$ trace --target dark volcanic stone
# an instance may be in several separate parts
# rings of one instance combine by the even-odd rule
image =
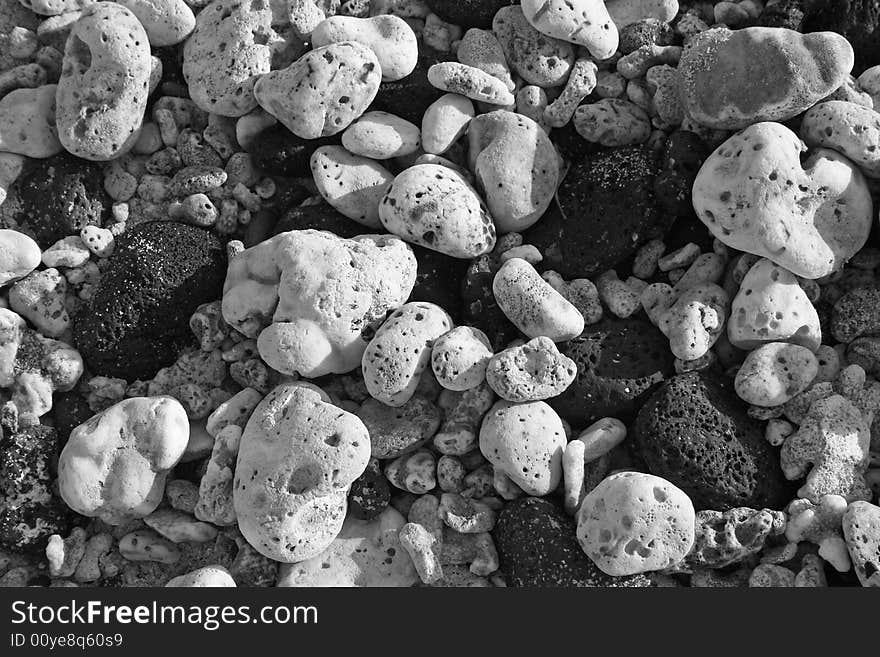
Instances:
[[[468,267],[468,261],[450,257],[441,253],[416,245],[410,244],[417,258],[417,273],[415,285],[409,299],[411,301],[424,301],[436,304],[450,314],[456,323],[462,318],[462,301],[459,293]]]
[[[548,401],[550,405],[565,419],[576,427],[583,427],[602,417],[615,417],[626,422],[637,412],[640,404],[654,386],[673,373],[673,356],[669,350],[668,341],[662,333],[647,321],[639,318],[619,319],[610,317],[587,327],[579,337],[560,345],[560,351],[575,361],[578,371],[574,381],[563,394]]]
[[[341,214],[334,208],[323,200],[315,205],[297,206],[286,210],[274,228],[273,235],[293,230],[302,230],[311,229],[329,231],[340,237],[349,238],[362,234],[369,234],[371,230]]]
[[[95,414],[91,409],[83,396],[74,390],[70,392],[58,393],[53,397],[52,416],[55,422],[54,426],[58,434],[59,447],[63,447],[69,437],[70,432],[76,427],[88,420]]]
[[[310,159],[315,150],[322,146],[340,143],[341,135],[337,135],[308,140],[299,137],[291,132],[280,123],[259,133],[254,139],[248,150],[253,160],[254,165],[269,175],[292,177],[311,177]]]
[[[472,28],[490,29],[495,13],[504,6],[516,4],[513,0],[427,0],[427,4],[434,13],[445,21],[460,26],[465,29]]]
[[[663,150],[661,165],[662,169],[656,180],[655,189],[657,199],[666,213],[679,217],[695,216],[692,200],[692,190],[694,181],[703,163],[710,153],[710,149],[697,134],[689,131],[679,130],[672,133],[667,140]]]
[[[861,287],[850,291],[839,298],[834,304],[831,315],[831,333],[840,342],[847,343],[859,337],[880,335],[880,287]]]
[[[655,197],[654,187],[659,168],[654,154],[647,147],[631,147],[602,152],[573,166],[560,186],[556,197],[561,215],[557,236],[558,255],[550,248],[549,261],[544,265],[555,268],[564,278],[588,277],[614,267],[633,255],[640,245],[652,238],[662,236],[675,218],[662,213]]]
[[[621,29],[619,35],[619,51],[626,56],[641,47],[647,45],[658,45],[662,46],[671,45],[674,40],[674,33],[671,25],[652,18],[653,19],[644,19],[630,24]]]
[[[838,32],[846,37],[853,47],[855,55],[855,65],[854,74],[858,75],[862,70],[880,63],[880,0],[813,0],[801,3],[807,14],[803,27],[803,32],[830,31]]]
[[[746,405],[738,398],[729,382],[699,373],[687,373],[668,380],[647,400],[638,415],[632,431],[634,449],[643,459],[650,472],[675,484],[689,495],[697,510],[725,511],[737,507],[781,509],[794,495],[792,485],[786,482],[780,468],[778,453],[764,440],[762,424],[748,416]]]
[[[803,25],[805,17],[805,12],[803,6],[803,0],[783,0],[773,5],[768,4],[764,9],[758,19],[758,25],[768,27],[780,27],[790,29],[797,31],[803,31]]]
[[[500,559],[500,569],[510,587],[650,587],[652,582],[645,576],[612,577],[602,572],[584,552],[577,541],[575,522],[550,500],[526,496],[508,503],[499,516],[492,534]]]
[[[89,304],[74,319],[74,337],[76,345],[92,374],[123,378],[129,381],[149,379],[161,368],[174,363],[181,348],[194,343],[188,320],[198,305],[221,298],[226,271],[226,254],[224,246],[215,234],[197,227],[176,222],[163,221],[140,224],[129,230],[119,239],[108,268],[102,273],[101,282]]]
[[[439,53],[421,47],[417,65],[413,72],[401,80],[395,81],[386,81],[381,83],[376,97],[370,107],[371,110],[378,110],[392,113],[419,126],[426,109],[444,93],[430,84],[427,78],[427,71],[434,64],[454,58],[451,53]]]
[[[507,346],[510,341],[519,336],[519,331],[508,319],[496,302],[492,287],[493,279],[500,266],[498,260],[491,253],[471,260],[462,283],[463,316],[466,324],[480,329],[487,335],[494,351],[499,351]]]
[[[54,533],[66,535],[68,525],[66,507],[52,496],[51,487],[53,478],[51,468],[58,451],[57,434],[53,428],[41,425],[35,425],[12,431],[3,428],[0,438],[0,548],[18,551],[43,551],[49,536]]]
[[[104,220],[108,217],[112,202],[103,187],[103,172],[99,164],[80,159],[64,152],[49,158],[38,160],[36,166],[21,177],[18,184],[22,207],[21,213],[15,218],[22,227],[32,232],[36,240],[43,249],[50,247],[58,240],[71,235],[78,235],[82,228],[88,225],[103,225]]]
[[[352,484],[348,496],[348,509],[355,517],[361,520],[369,520],[375,518],[387,508],[390,500],[390,491],[388,482],[383,473],[378,459],[370,459],[366,469]]]

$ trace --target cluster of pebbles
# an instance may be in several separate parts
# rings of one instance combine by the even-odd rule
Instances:
[[[880,46],[876,3],[786,0],[715,2],[664,0],[9,0],[0,11],[0,586],[880,586],[880,255],[875,204],[880,192]]]

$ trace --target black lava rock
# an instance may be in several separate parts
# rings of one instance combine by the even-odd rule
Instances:
[[[578,370],[575,380],[560,396],[549,400],[550,405],[565,419],[576,427],[583,427],[602,417],[614,417],[626,422],[634,416],[642,402],[654,387],[674,372],[674,361],[665,336],[649,322],[639,318],[620,319],[608,317],[593,325],[588,326],[580,336],[560,346],[560,351],[576,362]]]
[[[803,26],[806,14],[803,5],[803,0],[782,0],[774,4],[767,4],[758,19],[758,25],[768,27],[780,27],[797,31],[803,31]]]
[[[688,494],[697,510],[725,511],[737,507],[782,509],[794,495],[794,489],[784,478],[776,451],[764,440],[762,424],[748,416],[746,405],[738,398],[727,380],[693,372],[676,376],[665,382],[646,402],[638,414],[632,430],[634,449],[643,459],[650,472],[670,481]]]
[[[408,300],[413,301],[424,301],[436,304],[446,310],[457,324],[462,316],[462,302],[459,292],[463,283],[468,266],[468,261],[450,257],[435,251],[416,245],[410,244],[416,256],[417,262],[417,270],[416,283]]]
[[[57,456],[58,446],[57,434],[51,426],[34,425],[13,431],[6,427],[0,436],[0,548],[16,551],[44,551],[49,536],[56,532],[65,536],[69,525],[66,507],[52,495],[52,464]]]
[[[692,200],[692,190],[694,181],[703,163],[710,154],[710,150],[703,140],[694,132],[679,130],[672,133],[667,140],[663,150],[661,170],[656,179],[655,189],[657,200],[665,212],[677,217],[695,216]],[[705,232],[710,232],[704,228]]]
[[[390,489],[387,480],[383,474],[378,459],[370,459],[365,472],[352,482],[348,497],[348,507],[353,516],[361,520],[370,520],[376,517],[386,509],[390,500]]]
[[[489,253],[471,261],[462,282],[462,298],[463,304],[462,313],[466,324],[480,329],[487,335],[494,351],[501,351],[510,341],[519,336],[519,331],[509,320],[496,302],[492,286],[494,277],[500,267],[498,259]]]
[[[880,63],[880,0],[813,0],[809,2],[802,2],[801,9],[807,12],[803,27],[803,32],[828,31],[837,32],[845,36],[852,45],[855,55],[855,65],[854,74],[858,75],[863,70]]]
[[[644,19],[625,26],[620,30],[618,50],[625,55],[630,54],[642,46],[651,45],[657,45],[664,46],[673,44],[675,35],[671,25],[655,19]]]
[[[508,503],[500,514],[492,535],[499,555],[500,569],[510,587],[550,587],[563,588],[586,587],[648,587],[653,585],[646,576],[612,577],[602,572],[584,552],[577,541],[575,522],[554,503],[544,498],[525,497]]]
[[[341,135],[336,135],[309,140],[298,137],[280,123],[259,133],[253,140],[248,149],[255,166],[270,175],[290,177],[311,178],[310,159],[315,150],[322,146],[340,143]]]
[[[359,235],[373,232],[368,228],[350,219],[322,200],[316,205],[297,206],[289,209],[284,213],[276,225],[273,234],[277,234],[293,230],[302,230],[311,229],[329,231],[340,237],[349,238]]]
[[[830,316],[830,323],[831,333],[838,342],[848,343],[857,338],[864,336],[875,336],[880,335],[880,287],[859,287],[845,293],[834,303]]]
[[[182,347],[195,343],[189,327],[189,319],[197,306],[221,298],[226,272],[226,253],[224,245],[215,234],[194,226],[170,221],[142,223],[130,229],[118,240],[116,249],[92,299],[75,318],[73,332],[76,345],[92,374],[123,378],[129,381],[149,379],[161,368],[174,363]]]
[[[551,141],[564,158],[574,163],[580,162],[586,158],[609,150],[596,143],[586,141],[577,131],[572,120],[563,126],[552,130],[550,136]],[[588,103],[592,101],[592,96],[584,100]],[[541,219],[538,224],[543,223],[546,219]]]
[[[112,203],[103,186],[103,172],[99,164],[74,157],[65,151],[57,155],[37,161],[36,165],[19,179],[18,186],[22,207],[15,219],[26,230],[32,232],[39,245],[44,249],[52,245],[58,240],[71,235],[77,235],[87,225],[102,225],[108,217]]]
[[[465,29],[472,28],[491,29],[492,19],[500,8],[517,3],[512,0],[427,0],[427,4],[436,15],[445,21],[460,26]]]
[[[545,257],[544,265],[557,271],[565,278],[589,277],[616,266],[632,256],[640,245],[650,239],[662,236],[672,224],[673,216],[663,213],[656,200],[654,188],[659,168],[656,156],[648,147],[640,146],[601,152],[573,166],[560,186],[556,198],[559,214],[552,241],[541,243],[531,242],[541,250]]]
[[[63,447],[67,441],[72,430],[95,415],[82,395],[74,390],[70,392],[58,393],[53,397],[52,416],[55,422],[54,426],[58,434],[59,447]]]
[[[401,80],[395,81],[386,81],[381,83],[376,97],[369,109],[392,113],[419,126],[426,109],[444,93],[430,84],[427,77],[428,69],[434,64],[454,58],[451,53],[441,53],[420,47],[420,52],[417,65],[413,72]]]

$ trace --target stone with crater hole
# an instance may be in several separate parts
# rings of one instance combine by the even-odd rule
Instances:
[[[319,392],[294,384],[282,384],[276,388],[258,405],[245,428],[240,444],[233,487],[233,500],[240,530],[249,543],[264,556],[285,563],[309,559],[324,550],[338,534],[346,515],[348,490],[354,480],[365,471],[370,455],[370,439],[366,427],[356,416],[322,400]]]
[[[604,573],[615,576],[629,575],[669,568],[680,562],[693,546],[695,535],[695,511],[692,502],[683,491],[664,479],[653,475],[635,472],[622,472],[608,477],[586,496],[578,514],[577,536],[582,548]]]

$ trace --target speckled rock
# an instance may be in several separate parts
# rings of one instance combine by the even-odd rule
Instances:
[[[381,80],[381,68],[374,52],[366,46],[353,41],[344,41],[310,51],[285,69],[268,73],[259,78],[254,87],[254,96],[261,107],[274,116],[292,132],[305,139],[324,137],[341,132],[363,113],[376,96]]]
[[[414,70],[418,59],[418,44],[415,33],[406,21],[399,16],[388,14],[382,14],[367,18],[359,18],[347,16],[331,16],[317,25],[311,35],[311,42],[313,49],[344,41],[355,41],[368,47],[375,53],[381,68],[382,79],[386,81],[396,81],[406,77]]]
[[[65,152],[42,160],[20,177],[17,184],[21,200],[21,211],[14,215],[21,227],[33,235],[40,246],[46,249],[65,236],[76,235],[87,225],[102,225],[109,216],[112,203],[103,186],[103,175],[99,165],[79,159]]]
[[[58,436],[53,428],[42,425],[34,425],[16,430],[5,425],[0,432],[0,546],[5,550],[39,551],[44,549],[49,536],[55,533],[65,535],[68,524],[66,507],[52,494],[53,465],[58,447]]]
[[[651,472],[670,481],[688,494],[697,510],[709,509],[722,511],[741,506],[756,508],[781,508],[791,496],[790,487],[786,484],[774,450],[764,439],[762,425],[748,416],[746,406],[738,400],[730,386],[702,373],[692,372],[669,379],[644,403],[633,426],[633,445]]]
[[[88,305],[88,310],[77,315],[74,325],[75,343],[91,371],[106,376],[147,380],[161,368],[174,362],[181,347],[194,342],[188,320],[199,305],[218,299],[221,294],[226,266],[226,252],[214,233],[189,225],[165,221],[141,224],[130,229],[119,239],[108,268]]]
[[[285,564],[281,567],[276,587],[408,587],[414,585],[419,579],[411,559],[399,541],[398,534],[407,521],[399,512],[392,508],[387,508],[375,520],[365,521],[350,517],[346,519],[338,535],[322,553],[298,563]]]
[[[779,123],[763,122],[754,124],[725,141],[704,163],[694,183],[692,198],[697,215],[715,236],[727,246],[768,258],[799,276],[816,279],[839,269],[862,248],[868,238],[874,218],[871,198],[864,177],[848,159],[831,150],[817,149],[802,161],[803,145],[797,135]]]
[[[253,413],[242,436],[236,468],[233,499],[240,530],[250,544],[263,555],[285,563],[303,561],[321,553],[340,532],[346,512],[348,487],[365,469],[369,459],[369,435],[364,425],[356,416],[322,400],[317,392],[300,386],[282,384],[267,395]],[[279,489],[277,482],[285,483]]]
[[[504,49],[509,64],[527,83],[541,87],[553,87],[563,85],[575,61],[575,52],[571,44],[539,32],[528,22],[520,6],[502,7],[493,18],[492,29]]]
[[[367,399],[356,413],[367,428],[370,435],[371,454],[374,458],[387,459],[394,458],[418,448],[431,439],[440,426],[442,414],[439,408],[429,400],[421,396],[417,395],[412,397],[403,405],[396,407],[388,406],[374,399]]]
[[[423,164],[407,168],[396,177],[379,205],[379,218],[387,230],[403,239],[453,257],[471,258],[491,250],[495,246],[496,232],[492,217],[476,191],[463,177],[449,168],[434,164]]]
[[[475,175],[477,186],[482,192],[499,233],[524,230],[539,220],[549,205],[556,191],[559,175],[557,154],[545,131],[533,120],[520,114],[500,110],[478,116],[470,121],[468,128],[469,150],[469,166]]]
[[[364,380],[367,390],[372,397],[390,406],[397,407],[406,403],[414,394],[424,371],[429,365],[434,340],[452,329],[452,320],[442,308],[425,302],[410,302],[397,309],[379,328],[364,352],[362,362]]]
[[[62,499],[78,514],[99,518],[109,524],[117,526],[152,513],[163,499],[166,476],[184,454],[189,437],[189,425],[185,410],[177,400],[170,397],[131,397],[111,406],[74,429],[59,458],[58,467],[58,485]]]
[[[763,258],[752,266],[742,280],[739,290],[731,305],[730,320],[727,324],[727,335],[732,345],[744,349],[752,349],[768,342],[788,342],[806,347],[813,351],[819,348],[822,337],[818,313],[796,278],[791,272],[767,259]]]
[[[612,577],[603,573],[583,551],[577,541],[574,521],[549,499],[526,497],[508,503],[500,514],[492,534],[500,559],[500,569],[505,575],[509,587],[652,587],[650,580],[643,575]]]
[[[880,542],[880,507],[863,501],[857,501],[850,504],[843,518],[843,531],[853,563],[855,572],[863,586],[869,586],[876,587],[880,586]]]
[[[254,94],[254,85],[259,77],[269,72],[271,63],[271,47],[268,43],[278,38],[271,27],[272,13],[268,3],[261,0],[215,0],[198,14],[194,31],[185,43],[183,51],[183,73],[192,98],[201,109],[225,116],[240,117],[258,106]]]
[[[856,164],[867,177],[880,179],[880,114],[873,109],[849,102],[835,100],[816,104],[804,115],[799,133],[808,146],[830,148],[846,156]]]
[[[810,350],[803,346],[777,342],[769,342],[749,353],[735,376],[735,389],[740,398],[753,405],[764,407],[780,406],[807,388],[812,382],[818,372],[818,361]]]
[[[147,102],[151,69],[150,51],[146,31],[131,10],[112,2],[98,2],[85,9],[72,28],[66,44],[62,70],[56,93],[56,121],[59,140],[66,150],[79,157],[91,160],[105,161],[117,158],[132,148],[138,138]],[[126,75],[119,75],[119,70],[126,70]]]
[[[358,366],[368,343],[389,311],[402,305],[412,289],[416,272],[415,256],[402,241],[387,235],[364,235],[350,240],[337,237],[331,233],[313,230],[295,230],[277,235],[235,256],[228,270],[223,293],[223,317],[230,325],[251,338],[256,338],[261,357],[276,370],[290,374],[297,372],[312,379],[329,373],[345,373]]]
[[[486,380],[500,398],[513,402],[523,402],[545,400],[559,395],[570,385],[576,376],[577,368],[573,360],[564,355],[560,354],[552,340],[545,337],[537,337],[520,346],[512,347],[493,356],[486,369]]]
[[[607,574],[615,576],[630,575],[673,567],[681,561],[694,544],[695,514],[693,503],[683,491],[664,479],[653,475],[636,472],[621,472],[607,477],[585,496],[579,511],[577,533],[579,543],[590,558]]]
[[[495,468],[501,471],[528,494],[538,496],[545,495],[555,490],[561,481],[562,473],[562,455],[567,439],[561,419],[545,402],[539,401],[517,404],[499,400],[488,412],[483,419],[479,436],[480,451]]]
[[[598,60],[610,58],[617,50],[619,39],[617,27],[612,20],[603,0],[523,0],[521,5],[523,13],[531,24],[544,34],[586,47],[594,58]]]
[[[576,308],[539,275],[533,266],[521,258],[510,258],[500,267],[493,280],[492,287],[498,305],[511,322],[530,338],[544,336],[555,342],[569,340],[579,335],[584,329],[584,318]]]
[[[703,32],[691,40],[683,53],[678,69],[681,81],[681,99],[687,113],[698,122],[711,128],[736,130],[760,121],[783,121],[797,115],[841,86],[853,67],[854,57],[852,47],[841,35],[827,32],[804,35],[784,28],[752,27],[733,31],[722,27]]]
[[[673,359],[663,334],[648,322],[638,318],[626,319],[608,318],[586,328],[580,336],[561,345],[560,352],[575,362],[577,370],[574,382],[560,395],[549,402],[563,418],[576,426],[583,426],[602,417],[617,417],[628,421],[640,407],[649,393],[655,386],[673,373]]]
[[[481,330],[468,326],[460,326],[439,337],[434,343],[431,358],[432,370],[441,386],[449,390],[460,391],[471,389],[483,382],[486,376],[486,368],[493,354],[489,340]]]

